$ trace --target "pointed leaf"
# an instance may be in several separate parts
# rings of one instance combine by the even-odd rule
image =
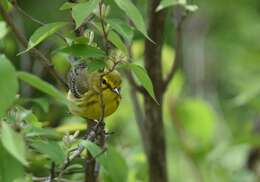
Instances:
[[[154,43],[149,37],[147,33],[145,23],[143,18],[141,14],[137,8],[135,6],[130,0],[114,0],[116,3],[126,14],[132,21],[138,30],[148,39],[152,42]]]
[[[72,7],[72,16],[76,23],[76,29],[84,22],[85,18],[86,18],[98,7],[99,1],[100,0],[91,0],[86,2],[80,3],[79,3],[76,5]]]
[[[56,32],[67,24],[66,22],[54,22],[56,23],[52,23],[46,24],[38,28],[32,35],[29,40],[29,42],[26,50],[23,51],[18,54],[19,55],[24,53],[28,51],[40,43],[45,39]]]
[[[4,55],[0,55],[0,88],[1,86],[0,93],[0,117],[4,115],[5,112],[15,99],[17,91],[18,91],[18,83],[16,75],[15,69],[11,63]]]
[[[68,47],[66,47],[60,50],[61,51],[74,56],[92,57],[97,58],[106,56],[105,55],[104,51],[102,51],[102,50],[88,45],[80,44],[73,44],[72,46]]]
[[[112,28],[113,29],[122,36],[123,36],[123,37],[126,41],[131,42],[131,41],[133,38],[134,33],[131,27],[130,27],[125,23],[122,21],[118,19],[108,19],[107,22]]]
[[[26,150],[25,143],[22,136],[14,131],[7,123],[3,122],[2,121],[1,135],[2,133],[1,139],[3,146],[10,154],[24,165],[26,165],[28,164],[26,160]]]
[[[139,65],[131,63],[127,63],[129,64],[124,64],[119,67],[122,68],[127,68],[131,70],[135,75],[139,81],[143,86],[149,94],[155,101],[157,104],[158,102],[155,95],[154,91],[153,84],[145,69]]]
[[[55,98],[59,101],[64,104],[69,104],[69,102],[66,98],[65,95],[58,90],[52,85],[47,82],[46,82],[42,80],[38,77],[32,74],[25,72],[20,71],[20,72],[17,73],[19,79],[20,79],[26,82],[35,88]]]
[[[125,45],[121,39],[118,35],[118,34],[112,31],[110,31],[108,35],[108,40],[112,42],[116,47],[126,54],[127,54],[127,49]]]
[[[65,155],[62,149],[58,143],[56,142],[51,141],[47,142],[43,141],[34,141],[32,144],[33,148],[34,148],[39,152],[43,154],[46,154],[47,156],[58,164],[61,164],[63,161],[65,157]]]

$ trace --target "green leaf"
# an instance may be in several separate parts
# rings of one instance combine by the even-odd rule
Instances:
[[[152,98],[154,99],[157,104],[159,104],[156,98],[154,91],[153,84],[145,69],[139,65],[131,63],[126,63],[128,64],[124,64],[119,67],[120,68],[127,68],[131,70],[135,75],[139,81],[147,91]]]
[[[66,22],[56,22],[52,23],[46,24],[38,28],[32,35],[29,40],[29,42],[26,50],[23,51],[18,54],[19,55],[20,55],[28,51],[40,43],[45,39],[56,32],[67,24]]]
[[[0,21],[0,41],[3,37],[4,39],[5,34],[6,35],[8,31],[8,29],[5,22],[4,21]]]
[[[8,153],[2,145],[0,142],[0,145],[0,181],[3,182],[13,182],[18,178],[20,178],[24,176],[24,170],[22,165],[18,160]]]
[[[104,57],[105,55],[104,51],[102,51],[102,50],[88,45],[80,44],[73,44],[72,46],[68,47],[66,47],[60,50],[61,51],[68,54],[75,56],[77,56],[92,57],[97,58]]]
[[[71,9],[74,5],[75,7],[76,3],[66,2],[58,9],[61,10],[66,10]]]
[[[100,164],[106,175],[115,182],[119,181],[122,182],[126,182],[127,180],[128,172],[128,168],[125,160],[119,152],[118,152],[113,148],[112,147],[108,148],[106,152],[101,155],[100,155],[102,151],[97,145],[89,141],[82,141],[82,143],[87,150],[89,150],[92,156],[98,156],[96,159]]]
[[[130,28],[127,24],[122,21],[118,19],[109,19],[105,21],[113,28],[111,29],[113,29],[118,33],[123,36],[123,37],[126,41],[131,42],[133,38],[134,34],[134,33],[131,27]]]
[[[101,60],[95,60],[91,61],[88,61],[87,64],[87,69],[88,67],[87,72],[92,72],[96,71],[100,69],[104,69],[106,66],[106,65],[105,61]]]
[[[122,41],[121,39],[115,32],[111,31],[110,31],[108,35],[108,40],[112,42],[116,47],[126,54],[127,54],[127,49],[125,45]]]
[[[154,43],[149,37],[147,33],[145,23],[143,18],[141,14],[137,8],[135,6],[130,0],[114,0],[116,3],[126,14],[132,21],[138,30],[148,39],[152,42]]]
[[[15,99],[17,91],[18,91],[18,83],[16,75],[15,69],[11,63],[5,56],[0,54],[0,88],[1,86],[0,93],[0,117],[3,116],[6,111],[11,105]]]
[[[22,136],[14,131],[7,123],[3,122],[2,121],[1,135],[2,133],[1,139],[3,146],[9,153],[24,165],[26,165],[28,164],[26,160],[26,150],[25,143]]]
[[[31,144],[33,148],[34,148],[39,152],[46,155],[52,160],[56,162],[57,164],[61,164],[63,161],[65,157],[65,155],[62,149],[58,143],[57,142],[49,141],[48,142],[42,141],[35,141]]]
[[[80,26],[89,15],[98,7],[99,1],[100,0],[91,0],[86,2],[80,3],[79,3],[76,5],[72,7],[72,16],[76,23],[76,29]]]
[[[47,82],[46,82],[42,80],[38,77],[32,74],[25,72],[19,71],[21,72],[17,72],[17,74],[18,78],[26,82],[35,88],[53,97],[59,101],[64,104],[69,104],[69,102],[66,98],[65,95],[58,90],[52,85]]]

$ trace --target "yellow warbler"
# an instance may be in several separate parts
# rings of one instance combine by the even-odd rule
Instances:
[[[105,117],[110,115],[116,111],[119,105],[121,98],[120,94],[121,84],[121,77],[119,73],[115,70],[111,72],[101,71],[97,71],[89,73],[86,66],[82,64],[80,64],[72,69],[69,74],[68,78],[69,88],[68,96],[67,97],[72,103],[69,108],[72,114],[83,117],[89,119],[99,119],[102,115]]]

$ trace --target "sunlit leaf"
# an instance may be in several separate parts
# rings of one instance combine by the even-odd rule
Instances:
[[[19,71],[21,72],[17,72],[18,78],[24,81],[32,86],[37,89],[53,97],[62,103],[67,104],[69,103],[64,94],[62,93],[58,90],[52,85],[47,82],[44,81],[38,77],[32,74],[25,72]]]
[[[95,47],[89,46],[90,45],[78,44],[73,44],[72,46],[68,47],[66,47],[60,50],[61,51],[74,56],[77,56],[92,57],[96,58],[103,57],[105,56],[104,50],[103,52],[102,50]]]
[[[175,5],[179,3],[177,0],[162,0],[156,9],[156,11],[159,11],[165,8]]]
[[[153,84],[145,69],[139,65],[131,63],[127,63],[129,64],[124,64],[119,67],[122,68],[127,68],[131,70],[135,75],[141,84],[146,90],[153,99],[158,103],[158,102],[155,95],[154,91]]]
[[[15,158],[9,153],[6,150],[2,145],[0,142],[0,145],[0,181],[3,182],[11,182],[15,181],[15,179],[19,178],[24,176],[24,170],[22,164]]]
[[[12,104],[15,99],[16,94],[18,90],[18,83],[16,75],[15,69],[11,63],[4,55],[0,55],[0,83],[1,87],[0,92],[0,117],[3,116],[3,115],[8,108]]]
[[[26,160],[26,149],[24,140],[22,136],[14,131],[9,125],[4,122],[2,122],[1,135],[2,133],[1,139],[3,146],[10,154],[24,165],[26,165],[28,164]]]
[[[179,5],[183,7],[187,10],[193,12],[197,10],[198,8],[198,6],[196,5],[187,4],[187,1],[185,0],[162,0],[156,9],[157,12],[168,7],[176,5]]]
[[[129,42],[133,39],[134,33],[131,27],[130,27],[125,23],[122,21],[118,19],[109,19],[105,21],[107,21],[107,22],[112,28],[113,29],[117,32],[122,36],[123,36],[123,38]]]
[[[127,181],[128,169],[125,159],[122,157],[120,153],[113,148],[111,147],[108,148],[106,152],[101,155],[100,155],[102,151],[100,147],[99,147],[95,144],[89,141],[82,141],[82,145],[83,144],[85,148],[89,150],[92,156],[99,156],[95,159],[99,162],[107,176],[109,176],[112,180],[114,182],[120,181],[121,182],[125,182]]]
[[[79,3],[76,5],[72,7],[72,16],[76,23],[76,28],[77,28],[84,22],[85,18],[86,18],[98,7],[99,1],[100,0],[90,0],[90,1]]]
[[[49,141],[35,141],[31,144],[33,148],[34,148],[39,152],[46,155],[51,159],[57,163],[57,164],[61,164],[63,161],[65,157],[65,155],[59,144],[57,142]]]
[[[138,30],[148,39],[153,42],[149,37],[147,33],[145,23],[143,18],[141,14],[137,8],[135,6],[130,0],[114,0],[119,7],[120,7],[133,22],[137,29]]]
[[[125,45],[121,39],[115,32],[111,31],[110,31],[108,35],[108,40],[112,42],[116,47],[126,54],[127,54],[127,49]]]
[[[56,32],[67,24],[66,22],[56,22],[52,23],[46,24],[38,28],[32,35],[29,40],[29,42],[26,50],[23,51],[18,54],[19,55],[24,53],[28,51],[40,43],[45,39]]]

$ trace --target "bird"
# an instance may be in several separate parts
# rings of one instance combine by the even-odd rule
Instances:
[[[89,72],[86,64],[80,64],[73,66],[69,72],[67,77],[69,89],[67,96],[68,100],[72,103],[69,105],[69,109],[72,114],[78,116],[88,119],[93,120],[99,120],[112,114],[116,111],[120,103],[121,99],[121,95],[120,93],[122,80],[120,75],[118,71],[114,70],[110,71],[105,69],[92,72]]]

